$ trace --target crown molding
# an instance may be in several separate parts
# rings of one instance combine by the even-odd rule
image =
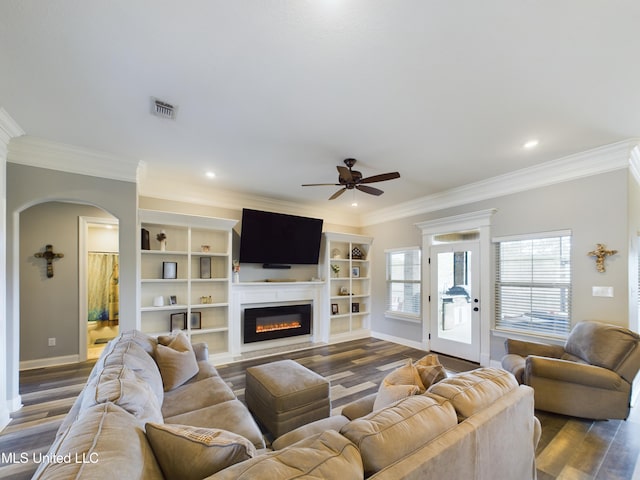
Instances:
[[[131,182],[137,182],[138,161],[134,159],[121,157],[107,153],[88,149],[81,147],[59,143],[31,136],[23,136],[10,142],[8,153],[8,162],[78,174]]]
[[[630,156],[630,164],[629,168],[632,175],[636,182],[636,183],[640,184],[640,145],[636,145],[631,149]]]
[[[293,215],[308,216],[323,218],[325,223],[358,227],[360,222],[358,215],[346,213],[336,212],[326,209],[294,202],[221,189],[204,186],[178,182],[164,178],[147,175],[146,167],[143,163],[140,170],[138,189],[139,196],[154,198],[171,201],[183,202],[239,211],[243,208],[272,211]]]
[[[25,135],[24,131],[7,112],[4,108],[0,107],[0,151],[3,151],[6,157],[8,150],[8,145],[11,139]]]
[[[639,139],[632,139],[600,147],[508,173],[403,203],[368,214],[361,215],[361,225],[366,226],[436,211],[529,190],[587,177],[625,168],[636,169],[640,173],[640,152],[638,152]]]

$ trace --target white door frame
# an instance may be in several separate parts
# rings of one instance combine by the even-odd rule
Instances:
[[[79,225],[78,266],[79,273],[78,277],[79,281],[78,289],[79,295],[79,362],[86,361],[88,354],[87,331],[88,303],[88,293],[87,289],[88,273],[88,242],[89,234],[88,230],[90,224],[98,224],[119,226],[119,222],[117,218],[109,217],[96,217],[78,216]]]
[[[480,305],[485,306],[480,311],[480,366],[489,366],[490,362],[491,316],[492,309],[488,307],[491,300],[491,240],[490,229],[492,216],[496,213],[497,209],[489,209],[480,211],[437,219],[419,223],[415,225],[422,231],[422,242],[423,256],[430,251],[435,235],[450,233],[476,231],[479,235],[478,241],[479,243],[480,285],[485,287],[480,289]],[[423,261],[422,273],[423,287],[423,306],[429,305],[428,297],[431,291],[431,273],[429,263]],[[423,308],[423,348],[430,350],[429,336],[431,321],[431,308]]]

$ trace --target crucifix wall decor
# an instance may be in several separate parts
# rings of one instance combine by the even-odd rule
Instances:
[[[45,252],[38,252],[33,255],[37,258],[44,258],[47,263],[47,277],[50,278],[54,277],[53,266],[52,260],[58,258],[63,258],[65,254],[59,253],[54,253],[53,249],[51,244],[45,246]]]
[[[605,272],[605,266],[604,262],[606,257],[618,253],[618,250],[607,250],[603,244],[597,244],[596,249],[588,253],[589,256],[596,257],[596,267],[598,272]]]

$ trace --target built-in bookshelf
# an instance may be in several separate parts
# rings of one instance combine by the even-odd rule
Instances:
[[[371,264],[370,260],[372,241],[371,237],[341,233],[325,232],[323,263],[324,275],[327,279],[325,297],[328,303],[328,323],[326,332],[329,341],[368,336],[370,332],[371,284]]]
[[[177,328],[184,330],[193,342],[204,342],[208,344],[210,356],[224,358],[230,353],[229,327],[231,288],[231,273],[232,229],[238,220],[233,220],[146,210],[139,210],[139,221],[142,234],[142,244],[140,250],[140,302],[139,327],[143,332],[153,335],[166,334]],[[165,234],[164,242],[158,239],[158,234]],[[145,242],[145,231],[148,232],[148,246]]]

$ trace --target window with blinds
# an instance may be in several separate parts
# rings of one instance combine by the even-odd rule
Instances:
[[[570,259],[571,237],[569,232],[559,232],[536,237],[497,240],[496,245],[496,329],[518,331],[525,333],[559,337],[566,337],[570,330],[571,320],[571,264]]]
[[[396,316],[419,320],[421,312],[421,251],[417,246],[412,248],[388,250],[385,252],[386,256],[387,305],[386,311],[388,316]]]

